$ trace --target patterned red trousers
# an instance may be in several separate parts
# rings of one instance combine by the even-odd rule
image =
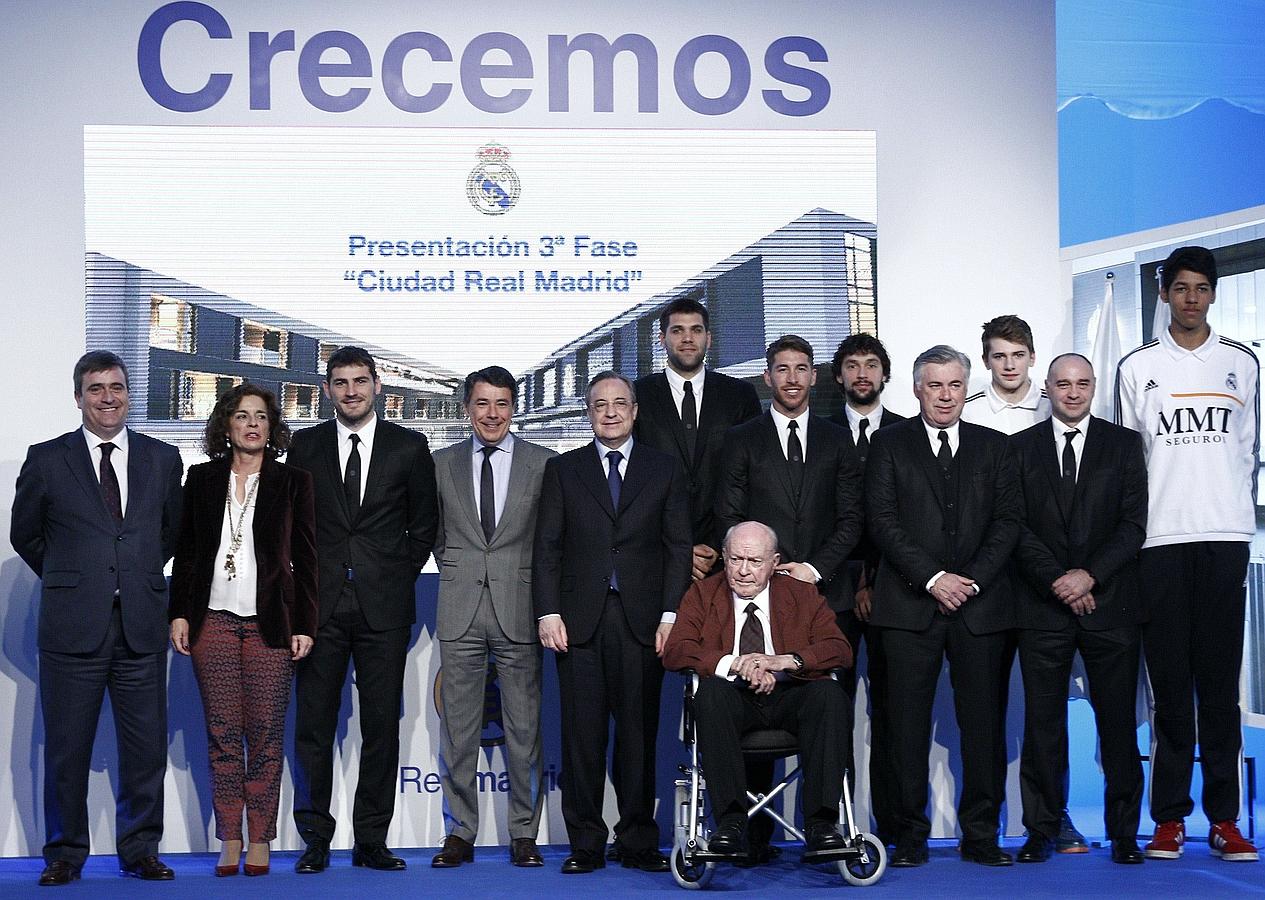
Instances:
[[[210,609],[190,652],[205,711],[217,838],[222,841],[242,840],[242,814],[245,807],[250,842],[266,842],[275,838],[284,751],[285,723],[293,670],[290,649],[269,648],[261,638],[256,621]]]

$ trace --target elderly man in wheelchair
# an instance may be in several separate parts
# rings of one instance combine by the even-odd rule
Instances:
[[[837,862],[846,879],[855,883],[870,883],[881,876],[885,861],[882,844],[854,828],[846,785],[846,740],[850,740],[852,711],[842,687],[831,677],[833,670],[852,665],[852,651],[816,587],[778,572],[777,534],[759,522],[745,522],[731,528],[723,543],[724,571],[692,585],[682,601],[663,653],[664,667],[693,675],[686,691],[686,739],[693,747],[692,765],[681,768],[689,778],[678,783],[677,838],[672,867],[679,885],[695,888],[705,883],[714,862],[745,859],[743,841],[749,814],[769,813],[796,837],[802,835],[771,808],[769,802],[802,772],[800,790],[806,862]],[[765,798],[753,798],[745,791],[744,753],[776,758],[798,754],[800,764]],[[709,794],[715,829],[703,847],[706,826],[701,813]],[[841,799],[845,818],[843,835],[839,829]],[[701,752],[706,791],[698,758]]]

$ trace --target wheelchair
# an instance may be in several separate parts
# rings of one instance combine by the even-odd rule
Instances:
[[[700,682],[699,674],[691,670],[684,670],[686,680],[683,710],[683,739],[689,749],[690,762],[679,767],[683,777],[675,781],[674,838],[670,867],[674,879],[681,888],[695,890],[703,888],[709,883],[718,863],[737,863],[745,854],[712,853],[706,848],[710,832],[705,778],[699,763],[699,752],[695,735],[693,701]],[[812,865],[835,864],[844,881],[855,886],[870,886],[881,880],[887,865],[886,847],[875,835],[858,830],[854,819],[848,776],[844,773],[840,809],[840,832],[846,843],[842,849],[803,853],[801,862]],[[744,759],[783,760],[798,753],[796,735],[777,729],[759,729],[743,735],[741,745]],[[749,815],[767,814],[797,841],[805,842],[804,834],[779,814],[770,804],[801,775],[797,765],[765,794],[746,793],[750,802]]]

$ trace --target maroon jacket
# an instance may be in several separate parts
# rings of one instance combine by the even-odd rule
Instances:
[[[288,648],[293,634],[316,636],[318,602],[314,499],[311,475],[305,471],[268,459],[261,470],[252,529],[257,567],[257,619],[262,638],[269,647]],[[195,642],[207,610],[214,566],[223,564],[219,551],[229,481],[230,463],[226,458],[190,467],[185,484],[181,524],[175,555],[168,613],[168,619],[184,618],[190,621],[190,642]]]
[[[835,623],[835,616],[814,586],[785,575],[775,575],[770,582],[770,615],[773,647],[777,654],[796,653],[804,660],[805,668],[792,676],[805,680],[825,679],[833,668],[852,666],[853,651]],[[691,585],[678,607],[676,620],[664,649],[663,664],[668,670],[695,669],[702,675],[711,675],[722,657],[732,653],[735,631],[735,620],[732,596],[725,574],[721,572]]]

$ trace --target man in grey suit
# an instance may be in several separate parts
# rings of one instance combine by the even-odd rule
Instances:
[[[495,365],[467,375],[463,402],[473,429],[473,436],[434,454],[441,515],[435,552],[441,568],[436,633],[440,643],[442,712],[441,771],[447,837],[431,866],[448,869],[472,861],[478,828],[476,772],[485,707],[485,686],[490,654],[494,658],[500,689],[510,787],[509,805],[510,860],[515,866],[536,867],[544,864],[535,842],[541,810],[541,651],[532,604],[531,565],[537,508],[546,460],[555,453],[509,433],[518,388],[510,371]]]
[[[166,679],[168,590],[163,568],[172,555],[180,518],[182,461],[176,448],[125,428],[129,405],[127,368],[120,358],[109,351],[92,351],[81,357],[74,370],[74,396],[82,414],[83,427],[30,448],[18,477],[9,536],[15,550],[42,581],[38,629],[40,697],[45,730],[44,765],[45,866],[38,884],[57,887],[78,879],[89,850],[88,778],[102,701],[108,689],[117,735],[119,764],[116,813],[116,844],[121,874],[151,881],[171,880],[175,874],[156,856],[163,829],[163,787],[167,757]]]

